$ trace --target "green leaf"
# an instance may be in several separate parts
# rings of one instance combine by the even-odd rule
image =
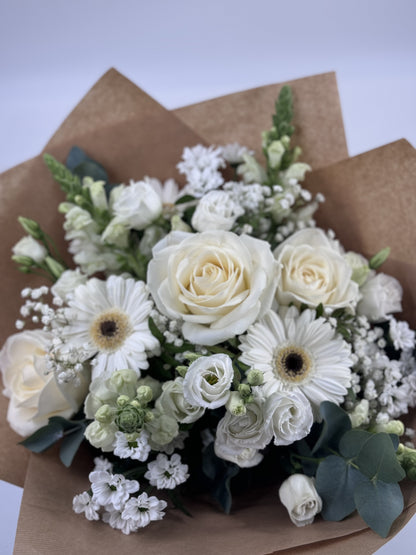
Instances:
[[[68,433],[63,439],[60,448],[60,452],[59,454],[61,462],[67,467],[70,466],[84,438],[85,424],[81,424],[83,425],[79,425]]]
[[[373,482],[369,480],[362,482],[355,492],[354,497],[357,509],[360,515],[367,524],[377,533],[383,537],[387,536],[394,520],[402,513],[404,505],[402,493],[398,484],[388,483],[380,481]]]
[[[372,480],[380,480],[383,482],[393,483],[402,480],[405,476],[405,472],[397,460],[396,451],[391,438],[388,433],[376,433],[371,436],[363,445],[355,461],[361,472],[366,476]]]
[[[320,413],[324,421],[320,436],[312,450],[312,454],[316,454],[320,451],[337,450],[340,439],[346,431],[351,430],[351,421],[345,411],[335,404],[328,401],[323,401],[320,406]]]
[[[182,196],[175,201],[175,205],[178,205],[194,201],[197,199],[194,196],[190,195],[185,195],[183,196]]]
[[[317,470],[315,486],[323,502],[322,516],[325,520],[336,521],[340,521],[354,511],[356,507],[354,497],[354,492],[357,486],[364,478],[361,473],[349,464],[341,457],[335,455],[331,455],[321,462]]]
[[[154,337],[162,344],[165,342],[165,339],[162,332],[161,333],[154,321],[150,316],[148,322],[150,332],[151,332]]]
[[[385,247],[377,253],[370,259],[369,264],[369,268],[374,270],[379,268],[387,259],[391,251],[391,247]]]
[[[371,438],[373,434],[363,430],[353,429],[346,432],[342,437],[339,444],[339,448],[340,452],[344,457],[348,459],[352,459],[356,457],[359,453],[365,443]]]
[[[82,163],[89,159],[87,155],[81,148],[77,146],[73,146],[70,151],[67,157],[66,162],[66,166],[72,173],[76,167]]]
[[[64,431],[62,424],[58,422],[51,422],[45,426],[36,431],[36,432],[24,440],[19,443],[35,453],[40,453],[46,450],[63,437]]]
[[[85,177],[91,177],[95,181],[103,181],[108,184],[108,177],[107,173],[102,165],[94,161],[90,160],[86,160],[86,161],[77,166],[73,171],[74,174],[79,176],[81,180]]]
[[[202,468],[204,473],[213,483],[211,489],[211,493],[214,498],[220,505],[226,514],[230,514],[232,503],[232,496],[230,487],[231,479],[239,473],[240,469],[236,464],[230,463],[216,456],[214,450],[213,443],[204,448],[203,455]]]

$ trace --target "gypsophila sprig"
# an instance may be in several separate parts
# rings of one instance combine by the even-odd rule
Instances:
[[[73,264],[68,269],[53,240],[34,219],[19,218],[26,235],[13,248],[13,258],[22,271],[52,278],[53,286],[24,287],[16,334],[8,338],[0,353],[5,395],[10,398],[8,420],[27,448],[39,453],[60,441],[59,457],[69,467],[83,439],[96,451],[89,486],[73,498],[73,510],[91,521],[100,520],[127,535],[165,517],[167,502],[152,495],[152,489],[164,490],[174,508],[189,514],[182,496],[206,486],[226,513],[231,511],[233,491],[261,479],[268,484],[281,484],[279,496],[295,526],[310,525],[318,513],[327,520],[340,520],[356,509],[368,525],[384,537],[404,505],[398,482],[406,476],[416,480],[415,431],[405,426],[400,417],[416,406],[415,332],[395,314],[402,309],[402,287],[394,277],[378,271],[391,251],[383,247],[370,259],[354,251],[346,251],[333,231],[319,228],[313,216],[325,197],[312,193],[302,184],[311,166],[300,159],[301,148],[292,145],[294,110],[292,90],[284,85],[277,100],[270,128],[262,133],[262,160],[242,144],[187,146],[176,166],[183,179],[182,188],[171,178],[137,174],[125,183],[110,183],[106,168],[77,146],[70,151],[65,165],[46,153],[44,161],[66,197],[58,207]]]

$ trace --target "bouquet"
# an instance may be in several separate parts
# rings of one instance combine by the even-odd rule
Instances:
[[[144,176],[127,184],[113,183],[104,160],[96,160],[80,147],[71,148],[64,164],[46,153],[44,161],[66,197],[60,205],[71,262],[39,222],[23,216],[19,220],[27,235],[13,247],[14,259],[25,274],[42,274],[40,284],[22,289],[22,305],[16,325],[20,331],[7,339],[0,356],[6,396],[10,397],[8,420],[26,447],[38,454],[58,442],[60,461],[70,467],[83,441],[90,446],[94,463],[86,489],[73,498],[73,510],[92,520],[101,520],[127,534],[140,531],[172,509],[190,515],[188,496],[209,493],[227,514],[232,510],[233,494],[240,502],[251,488],[274,488],[295,526],[310,525],[318,513],[326,520],[341,521],[357,510],[366,523],[384,538],[405,506],[398,481],[415,476],[414,430],[399,419],[416,403],[414,332],[394,314],[402,310],[402,289],[398,280],[380,270],[391,252],[385,246],[369,257],[344,248],[333,232],[317,227],[314,214],[325,199],[320,192],[312,194],[302,183],[311,166],[300,160],[301,148],[293,143],[293,105],[291,87],[282,87],[269,126],[259,138],[261,150],[237,144],[185,147],[177,166],[184,186],[165,176]],[[27,331],[28,321],[36,327]]]

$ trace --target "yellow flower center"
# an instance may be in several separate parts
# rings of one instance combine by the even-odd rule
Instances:
[[[121,347],[131,332],[131,325],[129,317],[123,312],[118,309],[112,309],[101,313],[95,318],[90,328],[90,336],[94,344],[99,350],[112,351],[116,350]]]
[[[277,349],[274,358],[274,372],[281,380],[287,383],[299,383],[304,381],[313,370],[314,367],[311,355],[302,347],[295,345],[287,345]]]

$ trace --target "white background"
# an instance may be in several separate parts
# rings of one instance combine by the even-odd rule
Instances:
[[[412,0],[297,0],[222,0],[196,1],[128,0],[113,2],[106,0],[0,0],[0,172],[38,154],[63,119],[100,76],[112,65],[168,108],[172,108],[239,90],[332,70],[336,70],[350,155],[357,154],[403,137],[416,146],[416,2]],[[10,515],[11,498],[0,490],[1,505]],[[10,530],[0,513],[0,529]],[[0,552],[7,554],[12,548],[3,546],[0,538]],[[409,548],[402,548],[401,553],[411,553]],[[411,531],[416,535],[416,524]]]

